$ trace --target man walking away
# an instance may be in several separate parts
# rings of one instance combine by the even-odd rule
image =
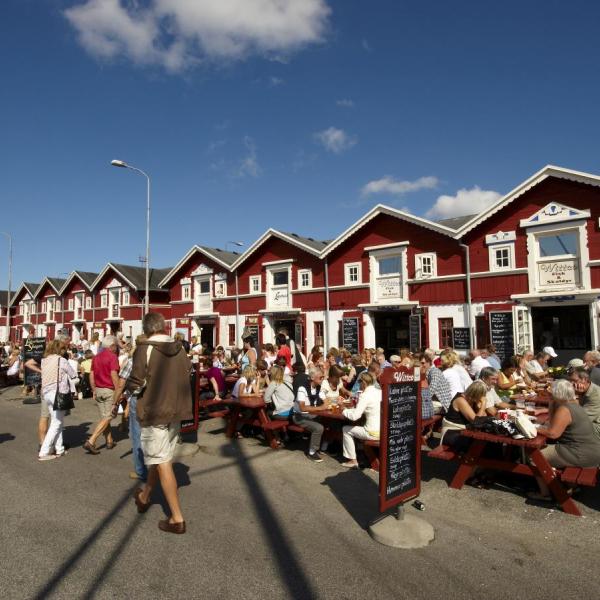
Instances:
[[[113,417],[112,412],[113,404],[119,401],[114,397],[118,382],[119,364],[117,356],[117,339],[113,336],[107,336],[101,341],[103,350],[93,357],[90,375],[90,383],[93,397],[99,410],[100,420],[93,433],[85,443],[84,448],[88,453],[96,455],[100,453],[95,445],[97,438],[104,433],[106,441],[106,450],[114,449],[116,444],[113,439],[110,423]]]
[[[143,320],[143,330],[148,339],[140,341],[133,356],[133,368],[127,383],[127,389],[134,393],[138,389],[137,416],[141,426],[141,444],[145,463],[148,468],[148,478],[145,486],[136,490],[134,497],[138,512],[145,513],[150,507],[152,490],[159,481],[171,512],[171,518],[159,521],[159,527],[162,531],[179,534],[185,533],[186,525],[180,507],[176,480],[172,465],[181,421],[192,418],[192,401],[189,377],[191,364],[182,345],[165,334],[165,320],[159,313],[148,313]]]

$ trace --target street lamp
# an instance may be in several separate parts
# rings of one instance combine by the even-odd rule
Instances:
[[[149,311],[149,306],[150,256],[150,179],[149,175],[140,169],[126,163],[120,160],[112,160],[111,165],[116,167],[130,169],[146,177],[147,181],[147,200],[146,223],[146,245],[145,268],[145,290],[144,313],[146,315]]]
[[[227,241],[225,247],[225,249],[227,252],[229,244],[234,245],[240,247],[244,247],[244,243],[239,241]]]
[[[9,252],[8,275],[7,307],[6,322],[7,334],[7,341],[11,340],[10,339],[10,304],[11,296],[12,274],[12,260],[13,256],[12,235],[6,232],[0,232],[3,235],[7,237],[9,245]]]

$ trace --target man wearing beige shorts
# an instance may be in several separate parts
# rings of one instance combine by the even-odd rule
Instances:
[[[106,449],[109,450],[115,447],[110,424],[112,419],[113,404],[118,403],[118,398],[113,398],[118,384],[119,363],[117,357],[117,339],[113,336],[106,336],[101,343],[102,349],[93,359],[90,375],[90,383],[92,394],[98,408],[100,419],[93,433],[85,443],[84,448],[89,454],[96,455],[100,453],[95,444],[98,437],[104,433],[106,441]]]
[[[171,512],[171,518],[159,521],[158,527],[163,531],[178,534],[186,533],[186,524],[182,514],[178,496],[177,483],[172,465],[181,421],[192,417],[192,399],[190,381],[190,361],[180,342],[175,341],[166,334],[164,317],[158,313],[147,313],[143,320],[143,332],[148,338],[139,342],[134,354],[132,370],[126,385],[128,390],[138,394],[136,416],[141,426],[141,445],[148,474],[146,485],[136,490],[134,497],[138,512],[143,514],[150,508],[152,491],[159,481]]]

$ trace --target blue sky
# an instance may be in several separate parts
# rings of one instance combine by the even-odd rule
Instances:
[[[109,167],[110,159],[121,158],[149,172],[153,185],[152,265],[173,266],[194,243],[224,247],[228,239],[252,243],[268,226],[325,239],[335,237],[378,201],[437,218],[475,212],[548,163],[600,174],[599,124],[600,88],[598,77],[600,5],[587,1],[470,2],[381,0],[289,0],[278,13],[275,0],[4,0],[0,26],[0,199],[3,215],[0,230],[9,230],[15,238],[14,283],[60,275],[73,269],[100,270],[107,261],[135,264],[144,251],[145,181],[134,173]],[[6,246],[0,246],[0,288],[6,285]],[[455,197],[451,210],[432,207],[443,196]]]

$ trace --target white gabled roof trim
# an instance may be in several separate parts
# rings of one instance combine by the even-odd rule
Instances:
[[[426,219],[382,204],[378,204],[331,242],[321,253],[321,258],[325,257],[332,251],[340,245],[374,218],[380,214],[385,214],[434,231],[447,236],[453,237],[455,230]]]
[[[159,282],[158,287],[165,287],[176,273],[197,251],[218,264],[228,270],[230,270],[230,265],[229,265],[218,258],[214,255],[197,245],[194,245],[171,271]]]
[[[57,295],[60,295],[60,291],[56,289],[48,277],[45,277],[43,281],[40,284],[35,292],[33,298],[37,299],[39,293],[45,284],[48,283],[53,290],[54,290]]]
[[[317,257],[321,257],[321,252],[304,244],[298,240],[279,231],[272,228],[269,228],[266,232],[245,251],[229,268],[232,272],[236,270],[240,264],[269,238],[272,237],[277,237]]]
[[[25,282],[22,282],[15,292],[12,292],[12,295],[10,299],[9,297],[9,306],[13,306],[17,297],[18,297],[23,289],[32,296],[32,300],[34,297],[34,292],[38,290],[30,291]]]
[[[550,177],[554,177],[600,187],[600,176],[556,166],[552,165],[547,165],[520,184],[479,215],[469,221],[456,231],[454,237],[459,239],[483,222],[516,199],[540,183]]]
[[[91,291],[87,284],[80,276],[77,271],[72,271],[68,278],[66,280],[62,287],[58,293],[62,296],[64,292],[74,277],[77,277],[84,286],[88,291]]]
[[[99,274],[92,284],[90,290],[95,289],[103,277],[110,268],[121,276],[129,286],[135,290],[135,285],[122,274],[113,264],[109,262]]]

